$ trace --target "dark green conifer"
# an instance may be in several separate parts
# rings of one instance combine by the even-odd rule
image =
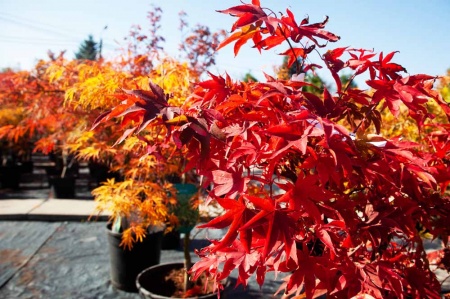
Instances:
[[[88,39],[84,40],[82,44],[80,46],[78,51],[75,55],[76,59],[78,59],[83,60],[81,59],[90,60],[96,60],[98,59],[99,49],[97,42],[95,42],[92,35],[88,35]]]

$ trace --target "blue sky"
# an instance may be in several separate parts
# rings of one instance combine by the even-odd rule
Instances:
[[[178,27],[178,12],[182,10],[188,14],[188,20],[191,25],[199,23],[209,26],[212,30],[221,29],[230,30],[234,18],[214,11],[240,4],[239,0],[206,1],[202,0],[156,0],[152,1],[134,0],[121,1],[117,0],[82,0],[72,1],[50,0],[0,0],[0,68],[9,67],[24,69],[30,69],[38,58],[45,58],[48,49],[56,52],[66,49],[68,58],[72,58],[82,41],[91,33],[96,40],[104,39],[104,56],[113,58],[132,24],[147,25],[146,15],[152,4],[163,9],[162,29],[161,34],[166,37],[165,50],[175,56],[180,38]],[[339,0],[297,0],[287,1],[261,0],[262,6],[270,8],[276,12],[283,11],[289,6],[299,20],[308,15],[311,23],[322,21],[325,14],[330,17],[327,29],[341,36],[341,40],[331,47],[347,47],[374,49],[377,53],[382,52],[400,51],[394,58],[395,62],[402,64],[410,74],[425,73],[432,75],[443,75],[450,66],[450,0],[412,0],[408,1],[370,0],[361,1]],[[249,47],[244,47],[241,53],[235,59],[231,45],[218,52],[217,67],[211,71],[222,74],[225,70],[234,78],[239,79],[249,72],[261,79],[263,72],[273,74],[273,66],[281,64],[282,58],[276,54],[285,49],[273,49],[262,55]],[[327,81],[327,75],[322,74]]]

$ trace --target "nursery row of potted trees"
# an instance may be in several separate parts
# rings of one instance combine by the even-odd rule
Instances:
[[[327,20],[310,24],[308,18],[298,21],[290,10],[278,15],[254,0],[249,4],[241,4],[219,12],[237,17],[229,36],[222,41],[218,49],[234,43],[235,55],[247,41],[260,51],[284,46],[280,52],[288,58],[288,65],[296,70],[292,76],[282,79],[267,74],[264,82],[234,80],[228,74],[218,75],[210,73],[208,78],[200,80],[201,70],[214,60],[207,59],[199,65],[198,54],[190,64],[161,57],[158,46],[162,39],[155,35],[146,36],[135,27],[130,35],[130,46],[119,62],[95,61],[66,61],[63,56],[53,57],[47,62],[40,62],[32,72],[2,74],[1,101],[27,116],[1,127],[0,136],[12,141],[29,136],[34,137],[34,149],[46,153],[62,148],[80,159],[100,161],[119,174],[92,191],[101,208],[111,211],[110,231],[119,234],[119,252],[124,253],[148,236],[158,236],[159,229],[183,228],[184,220],[198,221],[189,196],[181,200],[179,183],[193,183],[208,191],[206,202],[219,204],[225,212],[200,227],[228,229],[224,237],[197,251],[200,260],[190,267],[189,251],[184,266],[194,280],[205,274],[215,290],[223,290],[223,282],[236,269],[238,284],[246,285],[253,274],[261,286],[268,271],[285,274],[282,290],[288,296],[302,293],[309,299],[325,294],[330,298],[439,298],[440,286],[423,249],[422,230],[448,244],[450,206],[448,188],[450,181],[449,105],[433,87],[437,77],[407,74],[403,67],[393,62],[395,52],[387,54],[349,47],[327,49],[328,44],[339,40],[338,36],[325,30]],[[419,133],[410,139],[380,134],[393,122],[392,118],[407,118]],[[328,69],[334,79],[333,89],[304,81],[305,76],[320,67]],[[199,29],[208,38],[190,39],[185,48],[187,52],[205,48],[195,46],[207,41],[208,49],[213,49],[218,36]],[[355,78],[366,74],[369,90],[361,90],[352,84]],[[440,265],[449,270],[448,256],[444,256]],[[199,287],[187,288],[185,294],[194,295]],[[341,72],[351,73],[349,80],[342,82]],[[156,9],[150,16],[155,22],[160,11]],[[185,231],[189,242],[190,222]],[[117,283],[122,272],[111,278]]]
[[[0,137],[21,149],[18,141],[25,140],[30,143],[30,151],[39,152],[55,156],[55,164],[61,166],[55,176],[69,178],[71,165],[80,161],[89,162],[91,174],[102,174],[97,186],[92,192],[100,210],[108,210],[112,215],[107,227],[111,261],[111,281],[117,288],[129,291],[136,291],[136,275],[147,267],[159,262],[159,250],[167,238],[163,238],[162,233],[178,236],[181,232],[186,236],[183,242],[188,244],[190,231],[198,220],[199,212],[191,207],[194,201],[190,198],[199,191],[197,176],[182,171],[186,162],[185,151],[177,149],[175,143],[169,144],[158,155],[152,154],[147,142],[163,139],[165,126],[149,128],[140,131],[140,138],[127,138],[123,144],[113,146],[122,134],[115,122],[98,124],[95,132],[88,130],[100,113],[124,101],[123,95],[116,94],[119,89],[131,90],[148,88],[151,81],[173,91],[170,103],[175,106],[181,106],[192,91],[191,82],[197,81],[202,72],[214,62],[214,55],[209,52],[216,47],[216,41],[222,33],[210,32],[206,26],[194,27],[184,43],[184,50],[189,60],[183,62],[167,57],[158,45],[162,38],[156,35],[148,37],[137,27],[131,30],[128,47],[116,61],[99,61],[66,60],[64,55],[50,55],[49,61],[40,61],[32,71],[16,72],[10,71],[2,74],[0,90],[0,102],[5,104],[2,112],[7,113],[6,108],[17,108],[17,117],[13,119],[2,119],[0,126]],[[149,15],[149,19],[158,22],[161,11],[157,7]],[[190,268],[189,251],[185,251],[187,265],[182,268]],[[149,152],[145,157],[137,156],[143,149]],[[188,55],[192,51],[196,52],[194,56]],[[180,242],[175,237],[176,247]],[[159,24],[151,24],[155,29]]]
[[[95,61],[74,59],[69,61],[63,52],[58,55],[49,52],[48,60],[40,60],[31,71],[16,71],[8,69],[0,73],[0,140],[1,166],[10,168],[19,165],[23,168],[31,159],[31,153],[36,152],[51,155],[58,169],[52,171],[60,177],[70,176],[69,167],[79,161],[92,162],[91,169],[100,164],[108,168],[115,167],[119,168],[126,160],[116,159],[117,151],[110,148],[117,138],[116,130],[104,130],[103,134],[89,134],[86,130],[93,122],[99,113],[121,101],[111,95],[119,88],[138,88],[146,84],[147,77],[158,76],[160,81],[167,77],[166,87],[174,87],[173,78],[179,75],[180,85],[185,85],[185,80],[193,80],[214,62],[214,54],[209,55],[222,32],[211,32],[206,26],[189,27],[183,14],[184,54],[188,58],[184,64],[171,59],[165,59],[163,40],[156,29],[160,27],[161,9],[154,7],[148,14],[150,30],[154,33],[150,36],[140,26],[132,27],[129,34],[125,39],[126,43],[115,59],[108,61],[101,59]],[[194,56],[190,54],[202,48],[202,53],[198,53]],[[182,87],[176,96],[181,96],[185,91]]]

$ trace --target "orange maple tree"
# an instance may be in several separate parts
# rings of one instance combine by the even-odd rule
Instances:
[[[174,143],[166,144],[164,151],[152,153],[149,143],[162,140],[165,133],[165,126],[149,126],[140,131],[140,138],[127,138],[135,132],[133,126],[137,120],[130,119],[120,125],[127,133],[119,139],[121,131],[117,130],[114,122],[98,124],[95,135],[92,131],[86,131],[70,142],[68,147],[81,159],[107,161],[112,171],[120,171],[124,181],[109,180],[92,192],[101,209],[112,211],[111,222],[124,224],[120,229],[123,233],[122,245],[129,248],[146,234],[147,227],[159,224],[169,224],[169,230],[179,224],[179,215],[173,214],[178,203],[175,198],[175,191],[168,178],[175,176],[182,176],[182,167],[184,163],[184,151],[178,149]],[[140,89],[142,96],[152,93],[150,81],[172,91],[169,103],[174,106],[181,106],[192,91],[191,82],[196,81],[208,67],[214,64],[214,59],[201,64],[190,62],[188,47],[183,50],[187,57],[187,61],[183,62],[169,57],[164,53],[163,46],[164,39],[157,34],[162,11],[157,6],[148,14],[150,29],[146,32],[141,26],[133,26],[127,39],[128,43],[123,54],[111,62],[80,65],[78,80],[67,89],[66,101],[91,112],[90,116],[99,116],[94,111],[108,111],[116,105],[124,109],[113,116],[119,117],[129,109],[127,97],[114,92],[120,87],[127,93],[133,94],[133,90]],[[220,33],[213,33],[205,26],[205,32],[194,31],[188,38],[199,35],[196,40],[200,41],[204,52],[197,53],[196,61],[204,61],[203,57],[208,56],[214,46],[214,39]],[[186,42],[185,45],[193,45],[197,42]],[[140,156],[141,152],[146,152],[145,158]],[[125,140],[123,146],[118,144]]]
[[[20,140],[29,140],[33,151],[47,154],[57,151],[63,151],[80,161],[101,163],[107,165],[111,172],[119,172],[121,181],[112,180],[92,191],[101,209],[109,209],[113,212],[112,221],[119,217],[141,214],[125,231],[123,244],[130,247],[134,241],[142,238],[148,226],[168,220],[172,223],[176,223],[177,219],[167,211],[175,202],[171,188],[163,179],[170,174],[180,175],[182,163],[178,163],[184,152],[176,150],[176,145],[168,145],[163,155],[172,158],[172,163],[162,163],[156,154],[150,154],[144,159],[137,154],[148,148],[147,141],[160,138],[164,133],[164,127],[143,130],[141,139],[128,139],[123,146],[113,146],[122,134],[113,123],[101,124],[97,134],[87,130],[95,120],[99,114],[121,103],[125,98],[116,94],[119,89],[132,90],[136,89],[149,90],[149,79],[172,91],[171,105],[180,106],[192,89],[191,82],[196,81],[208,67],[214,64],[214,54],[211,50],[220,33],[211,32],[207,27],[198,25],[203,30],[193,30],[186,23],[183,29],[185,36],[190,42],[183,41],[186,63],[169,57],[164,51],[164,38],[159,35],[160,22],[162,10],[156,6],[148,14],[149,24],[147,29],[137,25],[132,27],[123,50],[117,57],[109,60],[100,59],[96,61],[66,59],[64,52],[59,55],[50,54],[48,59],[39,61],[32,70],[19,72],[9,71],[1,74],[0,87],[0,103],[4,104],[0,113],[10,115],[14,110],[14,117],[2,118],[0,125],[0,138],[21,149]],[[195,58],[190,58],[189,53],[200,49],[204,52],[196,54]]]
[[[2,78],[0,94],[0,99],[7,106],[20,108],[22,113],[20,120],[13,124],[4,124],[0,129],[0,136],[13,142],[17,142],[20,139],[26,139],[33,143],[33,150],[42,152],[47,154],[55,150],[64,143],[71,131],[72,130],[61,130],[61,128],[75,128],[78,124],[82,125],[85,118],[86,113],[75,107],[68,105],[64,105],[64,97],[66,87],[71,84],[70,79],[73,74],[73,66],[65,80],[61,80],[53,76],[50,71],[54,66],[64,63],[63,55],[56,57],[52,55],[48,61],[40,60],[32,71],[27,71],[13,72]],[[81,131],[83,126],[77,128]]]

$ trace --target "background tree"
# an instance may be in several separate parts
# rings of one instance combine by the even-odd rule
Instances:
[[[180,51],[183,53],[185,59],[187,59],[191,67],[192,68],[198,70],[200,74],[205,72],[210,66],[215,65],[216,49],[219,44],[220,40],[226,36],[225,30],[220,30],[216,32],[212,32],[208,26],[198,24],[194,27],[190,27],[186,19],[188,15],[182,11],[179,14],[180,20],[180,24],[179,28],[183,35],[183,39],[179,46]]]
[[[165,38],[159,34],[163,12],[161,8],[153,5],[147,16],[148,23],[146,27],[135,25],[130,29],[129,35],[125,38],[127,44],[122,55],[122,67],[126,68],[134,76],[148,75],[154,68],[154,61],[159,61],[168,55],[164,49]],[[180,56],[176,58],[189,64],[191,70],[196,72],[198,77],[204,73],[207,69],[215,64],[215,48],[219,45],[219,40],[226,35],[225,30],[219,30],[216,32],[211,31],[208,26],[198,24],[194,27],[191,27],[186,20],[187,16],[184,12],[179,12],[180,24],[179,29],[182,35],[182,39],[179,46],[180,52]]]
[[[75,55],[76,59],[83,60],[97,60],[99,57],[99,46],[97,42],[95,42],[92,35],[88,35],[88,39],[84,40],[80,46],[78,51]]]
[[[358,87],[356,83],[353,79],[351,74],[342,74],[340,77],[341,83],[342,81],[343,86],[349,86],[346,88],[356,88]]]
[[[447,71],[446,75],[441,77],[438,86],[438,88],[442,96],[447,103],[450,103],[450,67]]]
[[[258,82],[258,79],[251,74],[250,72],[249,72],[245,74],[243,80],[243,81],[248,83],[249,82]]]

